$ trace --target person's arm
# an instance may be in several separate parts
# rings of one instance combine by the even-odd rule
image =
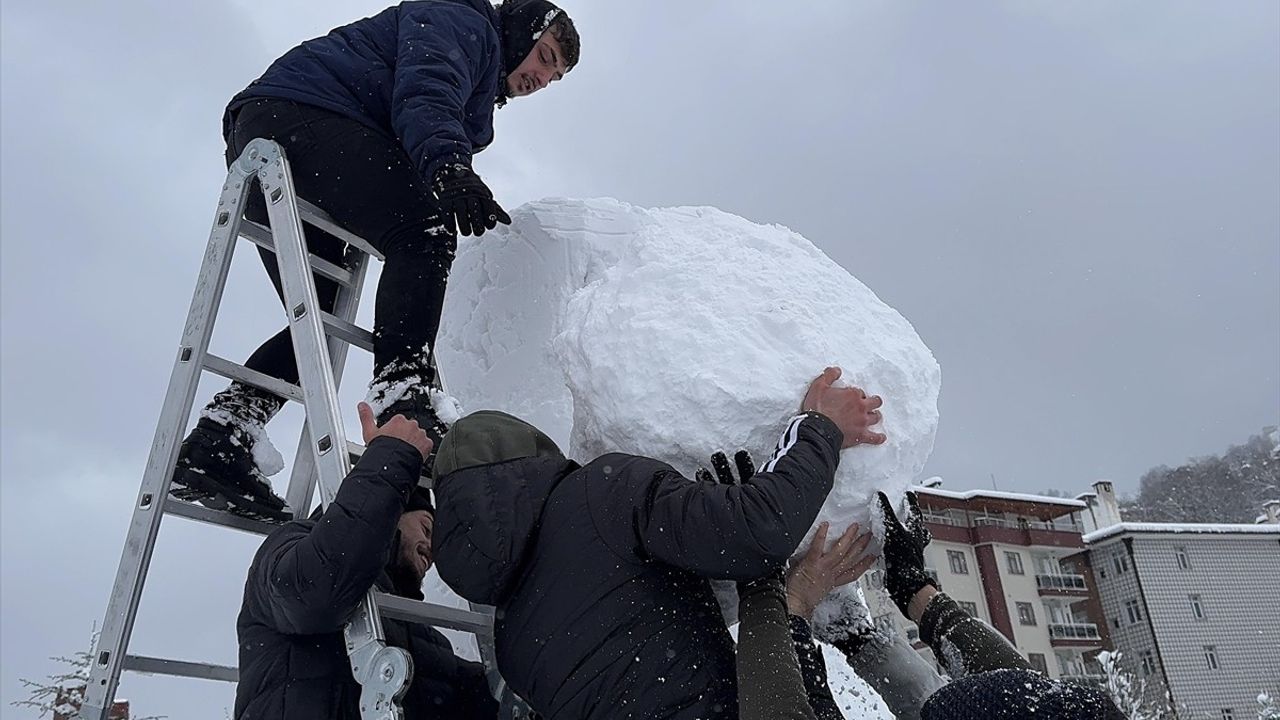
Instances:
[[[379,430],[374,423],[372,412],[366,404],[360,403],[360,417],[365,429],[366,452],[342,483],[338,494],[309,533],[286,533],[265,542],[254,564],[256,574],[248,585],[258,589],[272,627],[285,634],[315,634],[340,630],[373,584],[387,562],[399,520],[411,491],[416,486],[424,456],[430,451],[431,442],[415,422],[398,415]]]
[[[641,486],[643,497],[634,498],[630,520],[640,554],[715,579],[750,580],[764,575],[785,563],[810,527],[833,484],[841,450],[859,444],[882,444],[886,436],[868,429],[880,422],[881,399],[853,387],[834,387],[842,371],[831,366],[811,383],[801,404],[802,413],[792,418],[763,470],[738,485],[692,482],[660,463]]]
[[[739,624],[737,654],[737,669],[741,720],[819,720],[810,704],[808,688],[790,636],[783,581],[780,573],[739,585]]]
[[[815,641],[809,623],[817,607],[834,589],[856,581],[875,562],[875,556],[866,553],[871,537],[870,532],[859,535],[860,527],[853,523],[829,548],[827,544],[828,523],[822,523],[816,532],[809,548],[791,570],[787,582],[787,604],[793,644],[798,657],[810,705],[820,720],[839,720],[842,716],[831,693],[821,649]],[[853,636],[848,633],[827,633],[846,640]]]
[[[999,633],[988,624],[971,616],[946,594],[928,586],[917,593],[909,608],[916,613],[912,618],[920,628],[921,637],[931,648],[953,678],[1000,669],[1015,669],[1032,670],[1030,663]]]
[[[716,579],[747,580],[758,578],[782,566],[808,530],[833,484],[842,434],[831,420],[817,412],[796,416],[788,425],[768,466],[742,484],[733,486],[693,482],[663,464],[644,485],[633,514],[633,526],[640,552],[645,556]],[[649,472],[636,466],[631,472]]]
[[[464,126],[464,112],[471,94],[491,70],[490,65],[499,61],[500,52],[496,33],[485,18],[475,10],[460,4],[440,3],[410,3],[402,7],[398,31],[398,42],[391,113],[392,127],[426,183],[431,184],[445,164],[461,164],[470,168],[473,150]]]
[[[788,618],[793,646],[796,652],[809,705],[818,720],[842,720],[843,716],[835,701],[830,688],[825,663],[821,649],[814,639],[809,624],[805,618],[791,613]]]
[[[968,614],[946,595],[938,591],[924,570],[923,550],[932,539],[925,525],[914,493],[907,493],[908,511],[905,524],[899,520],[887,496],[879,492],[878,499],[885,526],[884,555],[886,562],[885,586],[901,612],[919,626],[922,639],[928,644],[953,678],[993,669],[1031,669],[1029,663],[993,628]]]

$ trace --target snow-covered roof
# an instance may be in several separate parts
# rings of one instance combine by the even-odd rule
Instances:
[[[1221,524],[1169,523],[1121,523],[1083,535],[1084,544],[1088,544],[1117,535],[1130,532],[1137,533],[1216,534],[1280,534],[1280,525]]]
[[[982,498],[1052,504],[1078,508],[1083,508],[1087,507],[1084,502],[1072,499],[1028,494],[1015,493],[999,491],[975,490],[960,492],[945,490],[934,487],[925,487],[917,486],[912,489],[919,493],[964,500]]]

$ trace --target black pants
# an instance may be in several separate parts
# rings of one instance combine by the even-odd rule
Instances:
[[[266,99],[253,102],[238,109],[227,140],[227,164],[235,160],[253,138],[268,138],[280,143],[286,152],[298,195],[325,210],[342,226],[368,241],[386,257],[375,300],[374,339],[374,378],[391,382],[417,376],[424,387],[435,381],[431,353],[439,326],[447,279],[456,249],[456,234],[444,220],[427,185],[399,142],[351,119],[323,109],[286,100]],[[263,343],[247,360],[246,367],[295,384],[299,378],[288,328]],[[253,422],[266,423],[283,402],[256,389],[234,384],[211,403]],[[347,245],[333,236],[308,225],[304,228],[310,253],[340,264]],[[321,309],[332,313],[338,287],[332,280],[314,276]],[[260,223],[268,223],[265,199],[255,183],[246,210],[246,217]],[[283,302],[279,270],[274,253],[259,250],[266,270]]]

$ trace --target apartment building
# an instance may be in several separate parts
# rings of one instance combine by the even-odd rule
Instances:
[[[1084,501],[992,491],[952,492],[935,486],[915,488],[933,541],[926,549],[927,571],[939,580],[941,588],[974,616],[984,620],[1004,635],[1032,664],[1052,678],[1099,680],[1097,665],[1091,661],[1098,650],[1108,647],[1098,596],[1084,554],[1082,514],[1088,509]],[[913,640],[919,639],[915,628],[895,611],[873,600],[872,612],[882,622],[892,620],[902,626]],[[878,578],[867,578],[864,591],[878,583]],[[927,655],[929,651],[917,642],[917,648]]]
[[[1262,692],[1280,696],[1280,516],[1274,503],[1256,525],[1123,523],[1111,482],[1094,483],[1094,492],[1081,495],[1088,563],[1100,597],[1103,620],[1114,647],[1123,653],[1122,662],[1128,672],[1146,683],[1149,701],[1160,704],[1167,699],[1179,719],[1242,720],[1256,717],[1256,697]]]

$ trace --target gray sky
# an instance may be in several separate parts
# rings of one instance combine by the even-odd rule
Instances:
[[[740,1],[567,2],[585,37],[584,64],[554,89],[499,111],[497,142],[476,164],[509,207],[545,196],[613,196],[642,206],[712,204],[756,221],[785,224],[810,238],[911,320],[943,366],[942,422],[928,474],[942,474],[951,488],[989,487],[993,473],[1001,490],[1079,490],[1105,476],[1130,493],[1147,467],[1221,450],[1280,420],[1280,6],[1273,2],[809,2],[802,5]],[[0,373],[0,550],[0,701],[18,699],[17,675],[40,676],[54,669],[42,657],[76,651],[103,611],[222,177],[221,113],[226,100],[293,44],[383,7],[367,0],[49,2],[5,0],[2,11]],[[135,651],[234,663],[234,616],[254,539],[175,521],[167,523],[136,634]],[[219,352],[238,359],[278,327],[275,301],[253,254],[240,252],[214,344]],[[184,719],[223,718],[231,692],[218,684],[127,677],[123,689],[139,710]],[[290,409],[271,429],[287,456],[299,414]],[[370,366],[363,357],[349,368],[351,403]],[[5,706],[0,717],[29,717]]]

